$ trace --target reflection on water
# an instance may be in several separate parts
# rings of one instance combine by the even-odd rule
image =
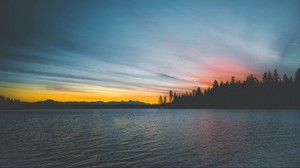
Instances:
[[[147,109],[105,110],[42,110],[20,111],[0,111],[0,163],[1,167],[39,167],[43,166],[56,167],[76,166],[83,167],[206,167],[300,167],[300,111],[283,110],[279,111],[252,110],[177,110]]]

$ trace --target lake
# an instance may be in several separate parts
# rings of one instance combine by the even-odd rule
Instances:
[[[261,167],[300,167],[300,110],[209,110],[199,109],[195,110],[187,109],[89,109],[85,110],[34,110],[0,111],[0,167],[139,167]]]

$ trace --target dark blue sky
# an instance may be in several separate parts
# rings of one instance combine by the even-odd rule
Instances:
[[[291,75],[300,65],[300,1],[283,0],[225,1],[208,0],[204,1],[154,0],[118,0],[96,1],[86,0],[78,1],[72,0],[66,1],[28,0],[24,1],[0,0],[0,81],[1,91],[4,95],[18,98],[22,100],[31,101],[47,98],[78,100],[123,100],[134,99],[152,102],[156,101],[156,97],[170,89],[182,91],[189,90],[198,85],[206,88],[214,79],[227,80],[233,75],[242,78],[251,72],[260,75],[263,71],[276,69]]]

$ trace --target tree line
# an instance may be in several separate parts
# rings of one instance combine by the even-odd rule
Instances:
[[[3,97],[5,96],[0,96],[0,108],[12,108],[17,106],[21,104],[21,101],[16,99],[9,98]]]
[[[168,98],[160,96],[158,102],[162,107],[171,108],[300,108],[300,67],[296,72],[294,77],[286,75],[280,76],[276,69],[272,72],[264,72],[261,79],[259,79],[252,74],[248,75],[244,81],[236,80],[234,76],[230,80],[225,82],[214,80],[212,86],[202,92],[200,87],[194,90],[182,94],[178,94],[170,89]]]

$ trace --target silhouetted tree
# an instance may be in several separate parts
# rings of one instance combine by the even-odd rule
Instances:
[[[215,79],[211,87],[207,87],[202,94],[200,87],[199,87],[191,92],[185,92],[184,94],[178,95],[173,92],[173,100],[170,105],[170,107],[203,108],[300,108],[300,69],[297,69],[295,75],[295,79],[284,74],[281,81],[280,76],[276,69],[271,73],[270,71],[263,73],[261,82],[252,74],[248,75],[244,81],[236,81],[234,76],[232,77],[230,82],[226,81],[225,84],[222,80],[220,83]],[[162,103],[166,103],[165,96]]]
[[[233,76],[232,75],[230,84],[235,84],[235,76]]]
[[[269,82],[268,80],[268,76],[266,72],[265,71],[262,78],[262,82],[265,83],[265,84]]]
[[[282,82],[285,84],[288,84],[289,83],[289,79],[285,73],[283,76]]]
[[[214,80],[213,84],[213,88],[218,88],[219,86],[219,84],[217,80]]]
[[[3,108],[17,108],[21,107],[22,104],[20,100],[8,98],[3,97],[5,96],[0,96],[0,109]]]
[[[257,78],[252,75],[254,74],[252,74],[248,76],[247,75],[245,83],[248,85],[251,85],[252,86],[259,83],[258,79]]]
[[[160,97],[159,95],[158,104],[163,104],[163,100],[161,95]]]
[[[167,102],[167,97],[165,95],[163,99],[163,104],[166,104]]]
[[[169,92],[169,102],[172,102],[174,97],[173,92],[171,89]]]
[[[269,70],[267,77],[267,83],[272,83],[273,81],[273,77],[270,71]]]
[[[273,73],[273,80],[276,84],[279,83],[280,78],[278,73],[276,69],[275,69]]]
[[[197,87],[196,93],[196,97],[200,97],[204,95],[202,93],[200,87]]]
[[[175,93],[177,92],[174,92],[173,97],[173,101],[176,102],[179,98],[179,96]]]

